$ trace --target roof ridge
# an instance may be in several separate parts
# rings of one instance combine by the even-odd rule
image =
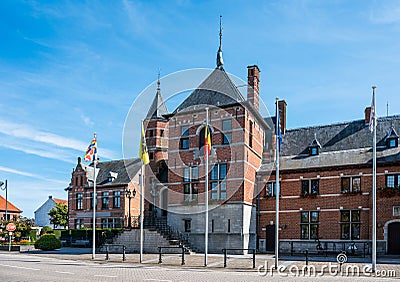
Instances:
[[[305,129],[318,128],[322,128],[332,126],[337,126],[347,124],[354,122],[359,122],[365,120],[363,119],[356,119],[354,120],[344,121],[340,122],[336,122],[329,124],[314,125],[301,127],[295,128],[286,129],[286,132],[301,130]],[[378,121],[381,120],[389,120],[394,118],[397,119],[397,118],[400,119],[400,114],[396,114],[396,115],[382,117],[378,117]]]

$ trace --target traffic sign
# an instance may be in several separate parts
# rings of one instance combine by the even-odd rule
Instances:
[[[6,227],[6,230],[10,232],[12,232],[16,230],[16,225],[13,223],[8,223]]]

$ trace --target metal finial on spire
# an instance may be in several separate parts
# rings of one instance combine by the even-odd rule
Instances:
[[[160,90],[160,70],[159,68],[158,75],[157,86],[157,90]]]
[[[223,65],[222,50],[222,15],[220,15],[220,26],[219,39],[220,39],[218,52],[217,53],[217,68],[222,69],[223,69]]]
[[[222,15],[220,15],[220,30],[219,34],[220,42],[219,47],[222,51]]]

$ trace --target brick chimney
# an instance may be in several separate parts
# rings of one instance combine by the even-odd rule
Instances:
[[[368,124],[370,122],[371,108],[372,107],[366,107],[365,110],[365,124]]]
[[[282,133],[282,135],[284,135],[286,130],[286,110],[287,104],[285,100],[279,100],[278,102],[278,106],[280,118],[280,126]]]
[[[252,65],[254,66],[248,66],[248,81],[247,100],[258,110],[259,108],[259,87],[260,75],[260,71],[257,65]]]

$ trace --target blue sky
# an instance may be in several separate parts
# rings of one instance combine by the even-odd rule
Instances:
[[[25,216],[32,217],[34,212],[50,195],[66,199],[65,191],[78,156],[82,156],[95,131],[98,135],[100,159],[122,158],[122,135],[125,118],[136,96],[156,80],[159,68],[162,76],[178,71],[194,68],[214,68],[218,42],[219,14],[223,15],[223,46],[225,69],[246,81],[246,65],[258,64],[261,70],[261,97],[272,110],[275,96],[286,100],[288,105],[288,128],[330,123],[363,118],[364,108],[371,103],[371,85],[377,84],[377,111],[379,116],[386,116],[386,103],[389,102],[389,114],[395,114],[400,101],[399,89],[400,37],[400,1],[250,1],[180,1],[0,1],[0,110],[0,180],[9,179],[9,200],[23,210]],[[147,104],[138,115],[145,115]]]

